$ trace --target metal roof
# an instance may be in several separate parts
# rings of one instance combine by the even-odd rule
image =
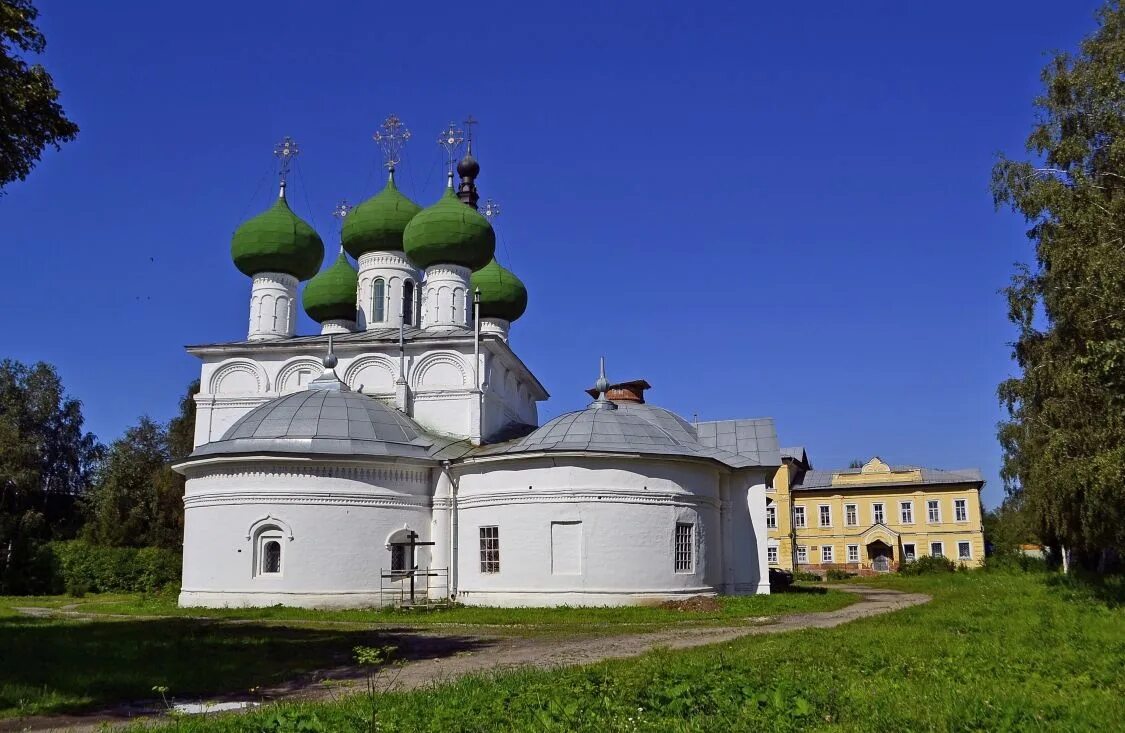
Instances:
[[[228,455],[265,454],[282,454],[356,456],[392,456],[425,459],[456,441],[429,435],[409,417],[369,396],[346,390],[335,391],[309,389],[273,399],[247,413],[230,427],[219,440],[199,446],[188,459]]]
[[[805,471],[792,486],[792,490],[831,489],[846,490],[862,488],[931,485],[940,484],[985,483],[980,470],[975,468],[951,470],[947,470],[909,466],[891,466],[891,472],[920,471],[921,480],[912,480],[905,476],[902,481],[889,481],[884,478],[889,474],[883,473],[872,474],[873,480],[869,482],[860,482],[837,485],[831,483],[833,475],[861,475],[860,469],[851,469],[831,471],[819,470]]]
[[[328,336],[323,334],[297,336],[281,339],[253,340],[244,340],[190,345],[186,347],[188,351],[247,347],[260,348],[264,350],[281,349],[297,345],[327,345]],[[475,336],[473,329],[453,326],[442,330],[426,330],[416,327],[410,326],[403,329],[403,341],[444,341],[466,339],[471,339]],[[400,332],[397,327],[345,333],[333,334],[333,340],[336,345],[357,343],[384,342],[398,343]],[[481,338],[498,338],[483,333]]]
[[[776,466],[781,465],[781,456],[773,418],[742,419],[698,422],[695,427],[699,442],[707,446],[731,452],[750,459],[755,465]]]
[[[472,457],[541,452],[599,452],[672,456],[713,460],[733,468],[779,465],[780,461],[768,462],[777,453],[775,437],[772,455],[769,451],[737,452],[706,444],[701,440],[693,426],[672,412],[649,404],[622,402],[614,409],[588,409],[567,413],[555,418],[522,439],[480,448],[472,452]],[[772,431],[772,421],[766,420],[770,427],[761,426],[764,433]]]

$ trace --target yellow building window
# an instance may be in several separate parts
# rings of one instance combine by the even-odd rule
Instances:
[[[927,521],[930,523],[941,523],[940,510],[940,504],[938,500],[927,500]]]
[[[845,522],[847,526],[856,526],[858,523],[858,508],[856,504],[847,504],[845,507]]]
[[[793,510],[794,514],[794,526],[797,528],[806,528],[805,506],[794,506]]]
[[[913,501],[904,501],[900,503],[900,511],[901,523],[905,524],[909,524],[913,523]]]
[[[968,521],[967,508],[967,501],[964,499],[957,499],[954,501],[955,519],[958,522],[963,522]]]

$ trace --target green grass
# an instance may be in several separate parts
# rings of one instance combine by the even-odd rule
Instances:
[[[708,613],[678,612],[659,608],[503,609],[458,607],[426,612],[378,610],[314,611],[276,607],[263,609],[177,609],[172,596],[102,595],[79,599],[64,597],[0,597],[0,718],[87,710],[154,697],[153,686],[167,686],[170,695],[182,700],[277,684],[335,666],[351,664],[353,647],[392,644],[414,659],[451,655],[481,647],[471,635],[498,631],[491,624],[505,625],[504,633],[555,634],[627,633],[683,625],[713,624],[743,618],[839,608],[853,601],[853,595],[834,591],[722,599],[721,610]],[[16,607],[57,608],[76,605],[79,611],[124,614],[127,618],[32,618],[18,614]],[[437,624],[464,625],[440,628],[441,644],[422,644],[411,628]],[[210,618],[188,618],[186,614],[206,615]]]
[[[503,608],[459,606],[409,609],[314,610],[284,607],[207,609],[203,608],[178,608],[174,595],[119,595],[95,596],[59,602],[56,597],[51,598],[53,608],[65,604],[77,612],[110,615],[200,617],[218,619],[319,622],[329,623],[346,622],[364,624],[455,625],[515,627],[533,627],[541,632],[553,629],[595,632],[599,626],[609,626],[613,630],[622,625],[653,625],[658,627],[682,623],[719,623],[743,618],[838,609],[855,601],[852,594],[819,588],[799,587],[792,592],[765,596],[721,597],[719,610],[685,612],[650,606],[579,608],[566,607],[546,608]],[[33,602],[16,605],[38,605]]]
[[[932,593],[934,602],[831,629],[752,637],[725,644],[686,651],[659,651],[636,658],[556,671],[524,671],[469,678],[432,689],[379,696],[374,702],[380,731],[731,731],[756,730],[937,731],[962,730],[1043,731],[1118,731],[1125,716],[1125,630],[1121,581],[1093,586],[1042,573],[981,571],[908,578],[883,578],[876,582],[897,589]],[[371,701],[362,694],[333,702],[277,705],[246,715],[180,720],[171,727],[179,731],[371,730]]]

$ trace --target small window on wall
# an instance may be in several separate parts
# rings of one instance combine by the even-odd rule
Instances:
[[[831,507],[828,505],[819,505],[819,527],[831,527]]]
[[[282,569],[282,536],[280,530],[270,526],[258,533],[255,551],[255,575],[259,576],[280,574]]]
[[[402,315],[404,325],[414,325],[414,284],[412,280],[406,280],[403,285],[402,298]]]
[[[930,523],[940,523],[940,505],[938,500],[927,500],[927,521]]]
[[[957,499],[954,501],[955,517],[956,522],[964,522],[968,520],[967,511],[967,501],[964,499]]]
[[[944,550],[943,543],[939,542],[932,542],[930,546],[930,554],[935,557],[944,557]]]
[[[875,503],[872,505],[873,521],[874,524],[880,524],[885,522],[884,507],[884,503]]]
[[[772,547],[767,547],[767,560],[768,564],[774,565],[778,564],[778,560],[779,554],[778,547],[774,547],[770,546]]]
[[[381,277],[374,280],[372,288],[372,322],[382,322],[386,320],[386,290],[385,282]]]
[[[769,529],[777,529],[777,516],[776,507],[771,505],[766,507],[766,527]]]
[[[845,507],[845,522],[847,526],[856,526],[858,523],[858,512],[856,504],[847,504]]]
[[[822,559],[822,563],[834,563],[834,557],[833,546],[829,545],[824,545],[821,547]]]
[[[794,514],[794,527],[799,528],[806,528],[805,506],[794,506],[793,510]]]
[[[500,554],[498,530],[498,526],[487,526],[479,528],[480,544],[480,565],[482,573],[500,573]]]
[[[675,572],[692,572],[694,568],[694,525],[690,523],[677,523],[675,530]]]
[[[911,561],[915,559],[916,555],[915,544],[903,544],[903,555],[906,561]]]
[[[958,560],[970,560],[972,556],[971,553],[971,544],[967,541],[958,542]]]
[[[847,545],[847,562],[859,562],[859,545],[853,544]]]
[[[808,554],[806,546],[797,546],[797,563],[808,563]]]
[[[910,501],[905,501],[900,503],[901,522],[905,524],[913,523],[913,503]]]

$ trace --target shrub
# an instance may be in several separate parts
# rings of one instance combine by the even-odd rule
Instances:
[[[819,582],[823,579],[815,573],[806,571],[795,571],[793,574],[793,581]]]
[[[181,570],[181,555],[177,552],[161,548],[127,548],[98,546],[79,540],[49,543],[46,547],[48,555],[38,565],[51,573],[40,580],[44,592],[55,593],[66,592],[73,595],[80,595],[76,591],[91,592],[133,592],[156,591],[179,582]]]
[[[833,581],[845,580],[851,578],[856,577],[857,573],[847,571],[842,569],[834,568],[829,568],[826,573],[826,580]]]
[[[948,558],[940,556],[923,556],[901,565],[898,571],[904,575],[919,575],[949,572],[954,572],[956,568],[952,560]]]

